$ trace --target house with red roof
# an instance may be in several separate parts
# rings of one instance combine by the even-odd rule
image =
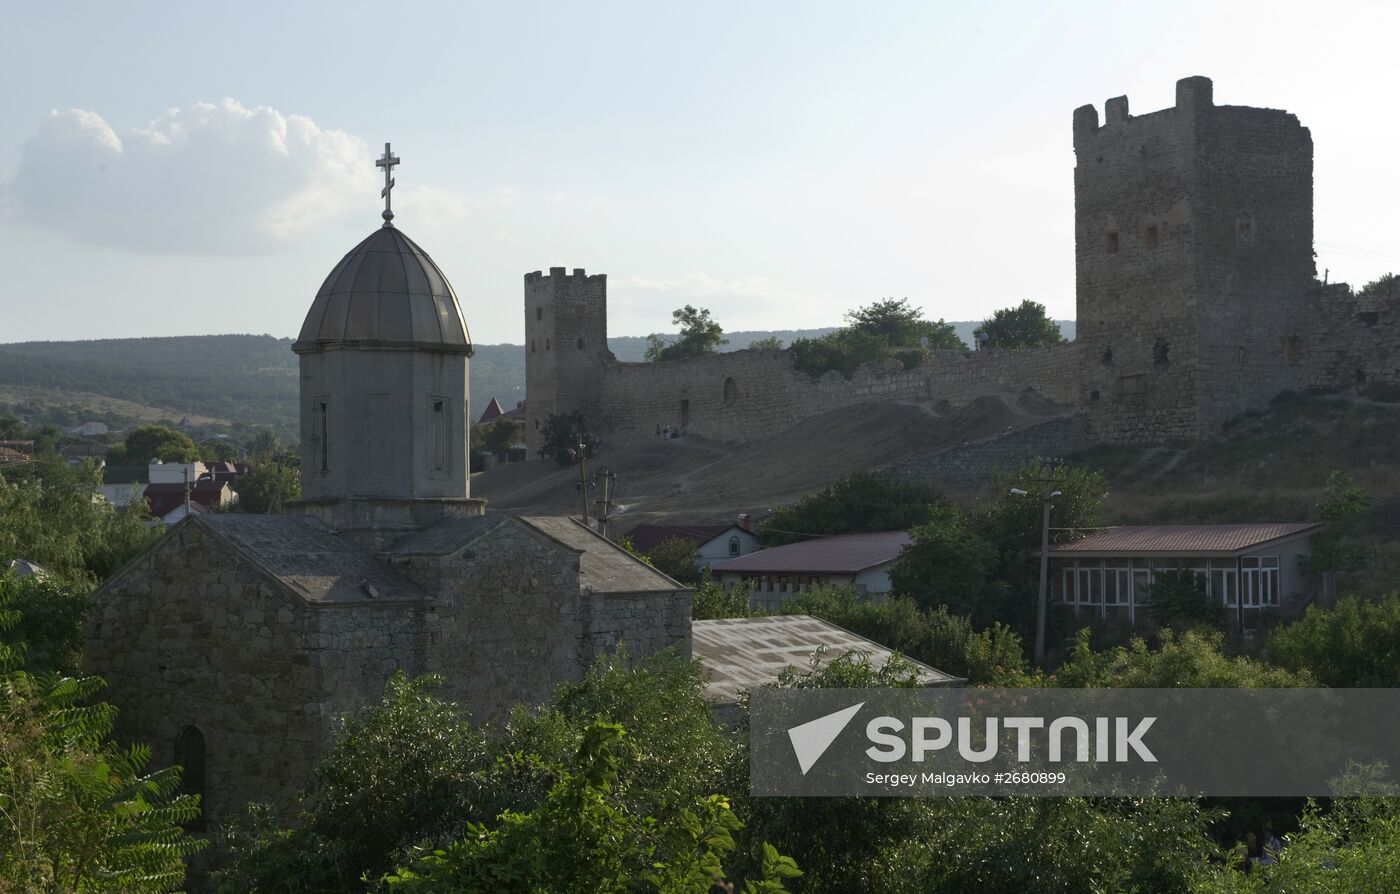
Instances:
[[[694,543],[697,549],[697,565],[702,568],[759,551],[761,546],[752,530],[748,514],[740,514],[737,522],[726,524],[700,525],[672,523],[641,524],[628,531],[627,536],[635,551],[645,554],[667,540],[678,539]]]
[[[1253,629],[1269,614],[1296,615],[1311,600],[1314,582],[1306,570],[1312,539],[1323,526],[1315,522],[1241,524],[1122,526],[1097,530],[1080,539],[1050,546],[1050,600],[1079,616],[1117,619],[1132,624],[1147,620],[1154,578],[1168,572],[1190,571],[1196,576],[1210,601],[1223,609],[1238,629]]]

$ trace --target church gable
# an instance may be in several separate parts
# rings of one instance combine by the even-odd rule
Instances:
[[[289,800],[310,770],[311,755],[324,744],[330,731],[315,707],[324,700],[322,679],[305,645],[315,637],[316,618],[304,601],[214,533],[197,516],[182,523],[92,594],[83,669],[108,680],[104,697],[119,706],[117,735],[150,743],[156,765],[175,763],[180,742],[201,741],[204,749],[207,818],[217,821],[250,800]],[[252,704],[277,707],[250,711]]]

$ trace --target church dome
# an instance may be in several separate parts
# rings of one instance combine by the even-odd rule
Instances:
[[[293,350],[299,353],[314,352],[336,344],[372,347],[404,347],[470,355],[474,349],[454,290],[434,261],[420,247],[391,224],[384,225],[349,252],[328,275],[309,310]]]

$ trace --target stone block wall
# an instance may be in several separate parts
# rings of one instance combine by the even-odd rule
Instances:
[[[1311,297],[1312,307],[1308,325],[1293,348],[1306,364],[1309,385],[1319,387],[1358,385],[1370,383],[1400,384],[1400,284],[1395,284],[1393,292],[1361,299],[1345,284],[1333,284],[1328,286],[1318,286]]]
[[[308,778],[315,758],[329,742],[330,730],[325,710],[318,615],[302,601],[271,583],[250,564],[225,549],[211,547],[207,531],[186,522],[104,587],[89,613],[83,671],[103,677],[108,684],[101,697],[117,707],[116,734],[122,740],[149,743],[155,767],[174,764],[177,737],[185,726],[196,726],[205,736],[205,817],[214,824],[234,818],[249,800],[269,801],[288,808],[299,786]]]
[[[439,598],[436,614],[425,620],[427,667],[444,678],[442,696],[462,704],[477,722],[501,718],[513,705],[546,701],[558,681],[580,678],[586,662],[579,643],[583,620],[580,604],[579,555],[518,523],[501,524],[456,553],[441,557],[418,557],[393,563],[396,569]]]
[[[622,645],[630,656],[637,657],[651,655],[676,646],[685,657],[691,655],[691,629],[692,595],[690,591],[644,593],[596,593],[583,595],[580,652],[587,662]]]

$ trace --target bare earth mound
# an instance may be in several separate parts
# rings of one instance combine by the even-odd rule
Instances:
[[[613,519],[618,530],[664,517],[681,518],[695,523],[727,521],[740,512],[756,513],[786,503],[848,475],[943,448],[980,441],[1053,418],[1066,410],[1040,401],[1027,401],[1020,395],[981,398],[962,408],[911,403],[883,403],[828,412],[759,442],[741,446],[722,444],[694,436],[604,449],[590,462],[590,470],[606,464],[617,474]],[[551,463],[529,462],[494,468],[473,478],[473,496],[487,499],[491,510],[578,514],[577,468],[560,468]]]

